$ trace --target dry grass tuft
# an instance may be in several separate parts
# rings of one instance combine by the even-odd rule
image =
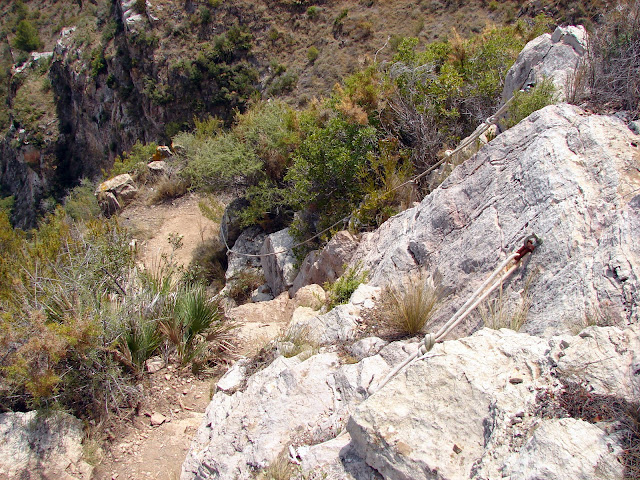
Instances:
[[[508,328],[515,331],[519,331],[525,323],[532,302],[529,295],[529,289],[533,276],[529,276],[525,281],[524,287],[520,294],[520,300],[515,302],[510,300],[501,288],[498,296],[486,301],[478,307],[478,311],[485,327],[497,330],[501,328]]]
[[[399,286],[388,286],[385,290],[383,296],[383,319],[388,327],[400,334],[414,335],[424,329],[438,309],[442,294],[440,289],[432,280],[427,278],[421,273],[413,273]]]
[[[152,204],[160,203],[164,201],[174,199],[185,195],[188,189],[189,185],[187,181],[177,176],[163,176],[158,182],[155,187],[151,200]]]

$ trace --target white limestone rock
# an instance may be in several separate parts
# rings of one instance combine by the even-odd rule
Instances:
[[[24,413],[18,412],[0,414],[0,478],[8,480],[31,479],[90,480],[93,468],[83,460],[82,440],[83,434],[81,421],[67,413],[57,412],[50,415],[39,415],[34,411]]]
[[[447,297],[434,320],[436,328],[450,317],[506,256],[519,248],[525,236],[535,232],[544,242],[506,284],[505,289],[520,291],[531,274],[529,293],[532,304],[523,329],[529,333],[547,335],[571,331],[595,317],[620,326],[638,321],[640,256],[640,178],[637,174],[640,154],[637,138],[622,121],[614,117],[590,115],[571,105],[553,105],[537,111],[514,127],[500,135],[465,163],[455,169],[449,177],[417,206],[391,218],[373,233],[365,234],[351,263],[359,262],[370,274],[370,284],[376,286],[400,282],[409,271],[419,267],[440,280]],[[453,334],[461,335],[477,329],[478,323],[470,319]]]
[[[499,331],[484,329],[467,338],[437,344],[425,359],[412,364],[357,407],[347,426],[357,453],[386,479],[404,479],[469,478],[480,480],[508,477],[514,479],[622,479],[617,434],[576,419],[543,419],[539,416],[546,397],[538,394],[546,390],[556,396],[563,387],[558,379],[568,382],[583,381],[593,393],[620,397],[632,401],[640,385],[637,367],[638,329],[620,330],[614,327],[590,327],[577,336],[564,336],[545,339],[503,329]],[[592,348],[599,352],[586,354]]]
[[[582,26],[568,26],[566,27],[557,27],[553,34],[544,34],[530,41],[521,52],[513,66],[508,70],[502,96],[503,102],[508,100],[512,96],[513,92],[529,84],[535,84],[540,82],[546,77],[552,80],[557,92],[557,101],[562,102],[567,100],[567,89],[580,59],[585,53],[587,38],[586,29]]]
[[[277,296],[291,287],[298,272],[296,266],[296,260],[291,248],[295,243],[294,239],[289,235],[289,228],[282,230],[266,236],[264,243],[260,252],[261,256],[261,262],[267,283],[271,289],[272,293]]]

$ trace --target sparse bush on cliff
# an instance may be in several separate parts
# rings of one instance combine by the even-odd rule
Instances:
[[[106,179],[125,173],[130,173],[135,175],[144,173],[146,170],[146,166],[157,149],[157,143],[153,142],[145,144],[139,141],[134,144],[129,152],[125,152],[116,158],[112,167],[108,172],[105,172],[104,178]]]
[[[554,103],[556,90],[553,82],[549,79],[545,79],[533,87],[530,91],[526,92],[516,91],[512,102],[509,107],[505,121],[505,127],[509,128],[517,124],[532,113]]]
[[[358,286],[366,281],[369,273],[367,270],[363,270],[360,265],[356,265],[356,266],[348,268],[334,283],[325,285],[324,288],[327,292],[327,309],[330,310],[338,305],[348,303],[351,296],[358,287]]]

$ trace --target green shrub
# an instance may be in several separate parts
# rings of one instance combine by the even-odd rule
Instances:
[[[360,284],[366,282],[368,275],[368,271],[362,270],[360,266],[356,264],[356,266],[348,268],[342,276],[332,284],[326,284],[324,287],[327,292],[327,307],[329,310],[338,305],[348,303],[351,296],[353,294]]]
[[[132,147],[130,151],[124,153],[120,156],[116,157],[113,167],[109,171],[105,173],[104,178],[107,179],[124,173],[141,174],[146,170],[146,166],[157,149],[157,143],[153,142],[145,145],[138,140]]]
[[[315,6],[309,6],[307,9],[306,14],[309,19],[312,20],[316,19],[318,16],[320,11],[319,7]]]
[[[68,193],[63,202],[65,211],[74,221],[88,221],[96,218],[100,216],[101,211],[94,193],[95,189],[95,185],[87,179],[82,179],[79,186],[75,187]]]
[[[184,142],[186,135],[181,136],[178,140],[183,145],[191,144],[191,150],[187,150],[188,164],[183,171],[194,186],[210,190],[226,189],[242,187],[252,184],[262,171],[262,164],[260,160],[252,150],[232,133],[222,133],[214,137],[206,139],[200,142]]]
[[[91,56],[91,76],[95,78],[101,73],[105,72],[107,68],[105,59],[104,55],[104,51],[102,45],[92,51]]]
[[[319,51],[315,46],[311,46],[307,51],[307,58],[310,63],[314,63],[316,59],[317,59],[319,55]]]
[[[16,35],[13,42],[15,47],[26,52],[30,52],[39,49],[42,43],[39,37],[38,31],[36,29],[27,19],[20,21],[17,26]]]
[[[528,91],[520,91],[514,92],[514,97],[508,109],[507,116],[504,123],[506,128],[510,128],[518,123],[532,113],[554,103],[556,90],[552,80],[546,78]]]

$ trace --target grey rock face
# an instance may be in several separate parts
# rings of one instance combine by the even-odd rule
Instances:
[[[295,257],[290,249],[295,243],[294,239],[289,235],[289,228],[267,235],[261,250],[261,262],[264,272],[266,281],[271,289],[273,295],[277,296],[291,287],[298,272],[295,266],[296,262]]]
[[[579,61],[585,52],[587,35],[583,26],[568,26],[566,27],[558,27],[553,34],[544,34],[530,41],[521,52],[516,61],[507,74],[502,96],[503,102],[508,100],[512,96],[514,91],[518,90],[530,83],[538,83],[546,77],[550,78],[556,87],[558,101],[565,101],[568,87]]]
[[[241,197],[234,200],[227,205],[224,211],[220,226],[220,238],[222,242],[227,244],[229,248],[233,248],[236,241],[243,231],[240,225],[240,219],[239,215],[242,210],[246,208],[249,204],[248,200]]]
[[[221,391],[214,395],[182,468],[181,479],[252,479],[253,472],[268,465],[285,449],[293,444],[305,468],[318,474],[315,478],[368,480],[379,478],[378,474],[358,458],[349,444],[348,435],[335,438],[343,429],[350,413],[367,395],[367,389],[385,376],[392,364],[379,355],[366,358],[356,364],[342,365],[336,353],[321,353],[310,357],[306,351],[293,358],[279,357],[270,365],[249,378],[245,389],[230,395]],[[402,351],[403,342],[395,342],[384,348]]]
[[[228,267],[225,276],[228,281],[241,270],[261,268],[260,257],[249,257],[241,254],[256,255],[260,253],[265,237],[263,230],[259,227],[253,226],[242,231],[233,242],[233,251],[228,253]]]
[[[536,233],[544,242],[504,287],[517,292],[523,288],[525,279],[531,275],[529,294],[532,302],[523,330],[531,333],[548,335],[569,331],[592,320],[621,325],[637,322],[639,305],[640,239],[640,179],[637,174],[640,157],[638,138],[624,123],[613,117],[587,115],[579,108],[568,105],[554,105],[542,109],[500,135],[452,173],[442,184],[418,205],[390,219],[375,232],[364,236],[352,261],[369,270],[371,285],[399,282],[408,271],[417,267],[438,278],[447,293],[443,306],[434,320],[436,325],[447,320],[506,256],[520,248],[524,236]],[[469,320],[458,334],[477,329],[477,321]]]
[[[7,480],[60,478],[69,480],[76,479],[88,480],[91,476],[92,467],[82,460],[82,441],[83,435],[81,421],[70,415],[62,413],[56,413],[50,416],[38,416],[35,411],[24,413],[8,413],[0,414],[0,477]]]
[[[304,260],[299,272],[294,281],[293,285],[289,291],[292,296],[303,286],[311,284],[317,284],[321,285],[327,282],[333,282],[344,273],[344,267],[350,260],[357,247],[357,239],[347,231],[340,231],[333,236],[329,242],[322,250],[310,252]]]
[[[414,363],[395,377],[383,388],[358,406],[347,426],[355,449],[361,457],[387,479],[501,478],[522,479],[546,478],[561,479],[621,479],[622,475],[616,436],[584,421],[575,419],[541,420],[538,392],[546,389],[556,392],[559,387],[558,378],[566,378],[566,372],[597,369],[602,382],[589,383],[594,393],[619,396],[631,400],[631,389],[640,387],[638,375],[629,375],[639,343],[638,330],[591,327],[575,337],[556,337],[545,339],[507,330],[483,330],[468,338],[436,345],[426,359]],[[593,359],[582,355],[595,345],[598,359],[612,361],[606,365],[594,366]],[[621,390],[609,387],[625,377]]]

